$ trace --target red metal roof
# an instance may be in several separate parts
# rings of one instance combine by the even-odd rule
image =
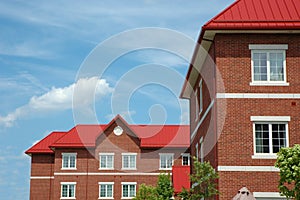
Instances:
[[[156,148],[165,147],[189,147],[190,143],[190,131],[188,125],[131,125],[127,124],[125,120],[120,116],[116,116],[110,123],[106,125],[78,125],[66,132],[54,132],[52,133],[28,150],[26,153],[30,153],[34,152],[39,153],[54,153],[49,147],[70,147],[74,148],[91,147],[95,147],[97,137],[105,131],[109,127],[113,124],[114,121],[119,120],[128,128],[141,140],[140,147]]]
[[[34,145],[29,149],[25,152],[26,154],[39,153],[54,153],[49,147],[49,145],[53,143],[57,140],[64,136],[67,132],[53,132],[51,133],[43,139]]]
[[[172,169],[172,175],[174,191],[176,193],[178,193],[182,191],[182,188],[189,189],[190,189],[190,176],[189,178],[190,172],[190,166],[173,166]]]
[[[300,29],[300,0],[237,0],[230,6],[222,12],[205,24],[203,27],[204,30],[226,30],[253,29],[257,30],[272,29]]]

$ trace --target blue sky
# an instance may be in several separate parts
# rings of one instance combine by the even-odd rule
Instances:
[[[40,1],[36,0],[28,1],[18,1],[8,0],[0,2],[0,96],[1,100],[0,109],[0,196],[6,200],[23,199],[29,199],[30,156],[24,155],[24,151],[53,130],[68,130],[73,127],[75,123],[108,123],[115,114],[120,113],[131,123],[141,124],[158,123],[178,124],[188,122],[188,103],[177,98],[187,71],[188,63],[183,59],[169,52],[158,49],[142,49],[133,51],[119,57],[110,64],[100,76],[94,75],[87,77],[80,76],[80,71],[84,66],[84,61],[99,44],[117,34],[137,28],[154,27],[177,31],[195,40],[203,24],[235,0],[214,0],[168,1],[164,0],[100,1]],[[86,106],[79,117],[74,120],[73,92],[74,88],[78,88],[79,97],[78,104]],[[149,72],[142,74],[145,70],[158,68],[162,70]],[[95,99],[84,98],[91,94],[95,95]],[[89,116],[95,114],[97,120],[84,116]],[[116,44],[114,48],[121,48],[122,44]],[[155,77],[157,81],[151,83],[151,77]],[[136,72],[140,80],[133,78]],[[140,41],[148,38],[139,37]]]

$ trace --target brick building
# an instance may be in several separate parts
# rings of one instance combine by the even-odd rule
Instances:
[[[116,116],[108,125],[78,125],[66,132],[53,132],[25,152],[31,156],[30,199],[32,200],[41,199],[45,200],[70,199],[83,199],[87,200],[104,199],[131,199],[136,193],[140,184],[144,183],[154,185],[156,184],[159,173],[171,173],[172,167],[176,170],[176,180],[183,177],[188,178],[190,161],[189,150],[189,126],[181,125],[129,125],[121,116]],[[176,181],[177,190],[184,186]]]
[[[274,166],[276,159],[276,153],[282,147],[292,146],[300,141],[300,117],[299,113],[300,97],[300,0],[236,0],[234,3],[203,26],[198,40],[199,46],[195,48],[193,57],[182,92],[181,97],[190,100],[191,154],[202,160],[209,160],[219,174],[218,186],[221,193],[216,199],[226,200],[232,199],[242,186],[246,186],[254,195],[257,199],[285,199],[279,196],[277,187],[279,178],[278,171]]]

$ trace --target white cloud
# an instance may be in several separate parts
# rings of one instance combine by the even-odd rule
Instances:
[[[129,123],[131,123],[132,119],[132,116],[136,114],[136,111],[134,110],[128,110],[130,111],[125,111],[118,113],[120,115]],[[108,115],[105,117],[109,120],[112,120],[117,114],[116,114],[112,113]]]
[[[65,110],[71,109],[73,100],[74,89],[78,95],[76,95],[76,104],[85,106],[92,104],[95,98],[96,100],[107,94],[111,93],[113,90],[105,80],[97,77],[92,77],[90,78],[84,78],[80,79],[76,82],[66,87],[61,88],[57,88],[53,87],[51,90],[44,94],[39,96],[33,96],[27,104],[18,108],[14,111],[10,113],[5,116],[0,116],[0,125],[4,126],[9,127],[13,126],[15,121],[25,116],[36,113],[45,112]],[[94,98],[88,98],[92,95]]]

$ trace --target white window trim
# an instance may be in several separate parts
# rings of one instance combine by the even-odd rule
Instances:
[[[274,124],[281,123],[286,125],[286,147],[289,147],[289,128],[288,123],[290,120],[290,116],[251,116],[250,119],[253,123],[253,145],[254,155],[252,155],[252,159],[277,159],[277,154],[275,153],[271,153],[272,148],[273,146],[271,142],[272,142],[272,135],[269,134],[269,143],[270,153],[256,153],[256,143],[255,128],[255,124],[260,123],[265,123],[269,125]]]
[[[76,199],[76,184],[78,183],[74,182],[60,182],[61,186],[61,192],[60,199]],[[74,197],[62,197],[62,189],[63,185],[75,185],[74,188]]]
[[[276,192],[253,192],[253,196],[255,197],[262,198],[278,198],[285,199],[285,198],[284,196],[280,196],[280,193]]]
[[[190,166],[190,154],[188,153],[183,153],[181,154],[182,158],[182,166]],[[188,157],[188,165],[183,165],[183,157]]]
[[[199,141],[200,149],[200,162],[203,163],[204,161],[204,154],[203,141],[203,137],[201,137]]]
[[[198,148],[199,144],[197,142],[195,146],[196,155],[197,161],[199,158],[199,148],[198,150],[199,146]]]
[[[160,159],[159,164],[159,170],[172,170],[172,166],[174,165],[174,153],[159,153],[160,158],[159,161]],[[171,168],[161,168],[161,156],[163,156],[166,155],[170,156],[171,154],[172,158],[172,164]]]
[[[62,165],[61,170],[77,170],[77,153],[62,153]],[[63,166],[64,160],[64,156],[75,156],[75,167],[65,167]]]
[[[99,188],[99,198],[97,199],[114,199],[114,182],[98,182]],[[100,197],[100,189],[101,189],[100,185],[112,185],[112,197]]]
[[[196,88],[195,101],[195,120],[196,122],[199,118],[199,107],[198,100],[199,92],[198,88]]]
[[[287,75],[286,56],[286,50],[288,49],[288,45],[286,44],[277,44],[273,45],[263,44],[257,45],[253,44],[249,44],[249,48],[251,51],[251,80],[250,85],[253,86],[289,86],[289,84],[287,81]],[[269,71],[269,59],[267,59],[268,64],[267,65],[268,75],[267,73],[268,79],[267,81],[256,81],[254,80],[254,76],[253,57],[253,53],[256,52],[266,52],[268,53],[273,51],[277,51],[277,52],[281,51],[283,53],[283,57],[284,61],[283,60],[284,74],[284,80],[282,81],[269,81],[270,72]]]
[[[136,189],[137,182],[121,182],[121,196],[122,194],[121,199],[132,199],[135,197],[123,197],[123,185],[135,185],[135,195],[136,197],[137,187]]]
[[[199,111],[198,115],[200,116],[201,112],[202,114],[203,108],[203,79],[201,79],[199,83]]]
[[[122,153],[122,166],[122,170],[137,170],[137,166],[136,168],[137,164],[137,153]],[[124,157],[123,156],[135,156],[135,167],[133,168],[129,168],[131,167],[125,168],[124,165]]]
[[[114,157],[115,153],[99,153],[99,170],[114,170]],[[112,168],[102,168],[101,165],[101,156],[113,156],[112,163]]]

